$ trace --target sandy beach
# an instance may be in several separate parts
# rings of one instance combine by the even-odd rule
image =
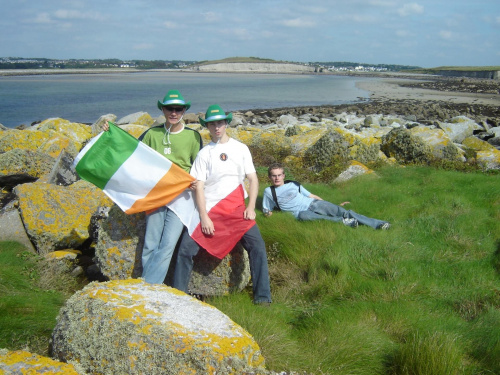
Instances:
[[[401,86],[407,84],[413,84],[416,80],[411,79],[389,78],[382,79],[368,79],[365,81],[360,81],[355,85],[359,88],[371,92],[370,99],[378,101],[389,100],[435,101],[446,102],[450,104],[472,104],[500,106],[500,94],[457,91],[445,91]],[[471,81],[470,86],[476,83]],[[422,82],[421,78],[418,82]],[[429,82],[433,81],[430,78]]]

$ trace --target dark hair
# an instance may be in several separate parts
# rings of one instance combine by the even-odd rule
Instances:
[[[272,164],[268,167],[268,176],[270,175],[272,170],[277,169],[281,169],[284,173],[284,168],[282,164],[277,162]]]

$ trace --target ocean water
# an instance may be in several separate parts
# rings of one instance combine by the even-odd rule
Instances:
[[[60,117],[74,122],[93,123],[102,115],[111,113],[120,118],[129,114],[141,111],[147,112],[154,118],[161,114],[155,104],[171,89],[179,89],[186,101],[191,101],[192,106],[188,112],[203,113],[210,104],[219,104],[227,111],[289,107],[315,105],[330,105],[356,102],[369,98],[369,92],[357,88],[354,83],[362,78],[328,75],[252,74],[218,73],[157,72],[141,72],[135,73],[39,75],[23,76],[0,76],[0,123],[7,127],[15,127],[21,124],[29,125],[33,122],[55,117]]]

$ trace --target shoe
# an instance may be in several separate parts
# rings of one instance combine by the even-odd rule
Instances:
[[[358,221],[356,219],[352,218],[343,218],[343,224],[350,227],[354,228],[358,227]]]
[[[384,230],[388,230],[390,227],[391,226],[390,223],[387,222],[378,227],[378,229]]]

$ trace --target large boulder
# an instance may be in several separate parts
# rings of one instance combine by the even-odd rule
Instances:
[[[54,158],[44,153],[23,149],[13,149],[0,154],[0,185],[11,188],[19,184],[28,182],[32,182],[49,173],[50,173],[55,162]]]
[[[217,309],[165,285],[151,284],[138,280],[130,279],[90,284],[70,298],[60,312],[52,336],[52,356],[62,361],[75,361],[89,373],[110,374],[228,374],[261,373],[265,371],[264,359],[256,342],[246,331]]]
[[[479,130],[483,130],[483,128],[477,124],[472,120],[464,116],[459,116],[453,118],[447,122],[438,122],[439,126],[453,142],[457,143],[461,143],[466,138],[473,135],[474,131]]]
[[[19,185],[14,189],[19,201],[19,208],[26,231],[39,253],[44,254],[54,250],[80,247],[89,237],[89,226],[92,213],[96,211],[99,206],[112,205],[108,197],[100,190],[86,181],[81,180],[67,187],[36,182]]]
[[[127,215],[114,204],[108,214],[107,218],[103,219],[98,230],[98,238],[95,250],[95,262],[104,276],[111,280],[121,280],[140,277],[142,273],[142,267],[141,260],[145,229],[145,218],[144,214]],[[191,293],[208,296],[213,295],[222,295],[243,290],[248,285],[250,278],[249,260],[246,252],[239,243],[222,261],[212,256],[202,249],[194,259],[194,266],[192,276],[188,288]],[[175,255],[171,263],[171,269],[175,263]]]
[[[118,125],[134,124],[139,125],[151,126],[154,122],[155,120],[146,112],[135,112],[137,113],[130,114],[117,120],[116,123]]]

